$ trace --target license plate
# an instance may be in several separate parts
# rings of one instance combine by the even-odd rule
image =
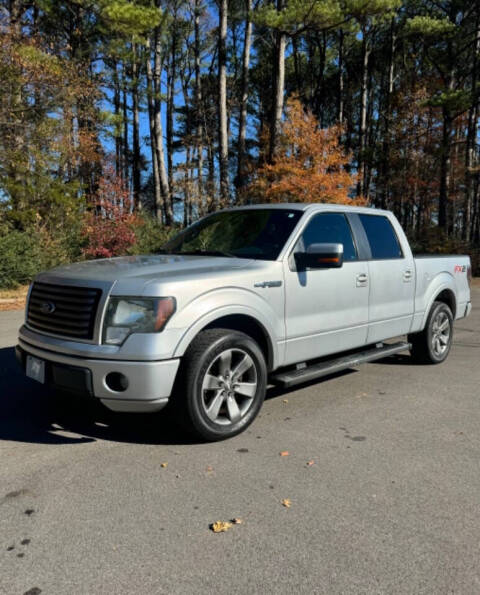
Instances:
[[[26,364],[26,376],[41,383],[45,383],[45,361],[29,355],[27,355]]]

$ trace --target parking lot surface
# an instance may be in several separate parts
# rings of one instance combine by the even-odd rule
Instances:
[[[472,315],[456,324],[455,343],[447,362],[439,366],[414,366],[406,353],[289,391],[270,390],[260,416],[247,432],[231,440],[214,444],[191,443],[164,415],[109,415],[78,400],[55,399],[40,385],[25,379],[16,366],[13,350],[22,312],[0,312],[0,593],[110,593],[337,593],[480,594],[480,310],[474,309]],[[212,533],[210,523],[241,519],[225,533]],[[480,302],[480,287],[472,295],[473,304]]]

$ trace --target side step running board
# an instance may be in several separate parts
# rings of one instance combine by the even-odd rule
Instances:
[[[410,349],[411,345],[407,342],[399,342],[397,343],[385,345],[354,353],[334,359],[311,365],[301,369],[296,369],[275,374],[271,377],[271,381],[286,388],[332,374],[357,365],[368,362],[384,358],[403,351]]]

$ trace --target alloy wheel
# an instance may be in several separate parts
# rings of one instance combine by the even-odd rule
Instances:
[[[253,403],[257,392],[258,378],[256,366],[252,357],[245,350],[238,348],[231,348],[224,351],[215,358],[208,368],[202,383],[202,402],[205,413],[212,422],[222,425],[230,425],[238,422],[246,415]]]
[[[431,341],[432,349],[436,356],[441,357],[448,348],[451,334],[451,324],[448,316],[444,311],[440,311],[435,317],[432,323],[432,334]]]

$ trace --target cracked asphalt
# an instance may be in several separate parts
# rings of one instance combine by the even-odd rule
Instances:
[[[223,443],[199,444],[188,441],[164,415],[112,415],[78,400],[53,398],[42,386],[24,378],[16,366],[13,350],[22,312],[0,312],[0,594],[207,593],[480,594],[480,310],[474,309],[471,316],[456,323],[455,342],[447,362],[439,366],[416,366],[403,354],[288,391],[270,390],[260,416],[245,434]],[[223,534],[210,531],[211,522],[242,519]],[[480,286],[473,289],[473,304],[480,301]],[[282,505],[284,498],[291,501],[290,509]]]

